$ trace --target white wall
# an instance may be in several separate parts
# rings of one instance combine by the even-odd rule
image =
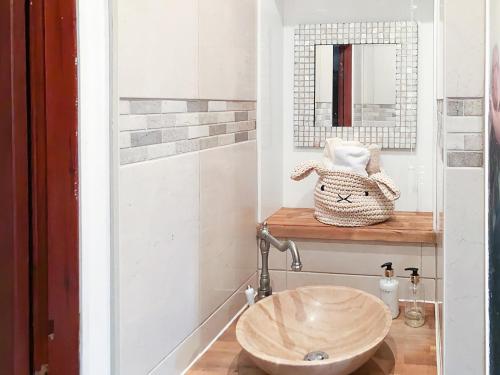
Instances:
[[[261,24],[259,35],[259,61],[264,63],[259,72],[259,90],[258,123],[260,155],[259,185],[260,219],[264,219],[280,207],[312,207],[315,178],[311,177],[299,183],[290,181],[289,176],[294,166],[303,160],[320,158],[322,150],[294,149],[293,144],[293,27],[297,23],[337,22],[350,18],[354,20],[374,20],[373,14],[367,15],[363,12],[341,18],[334,10],[343,9],[344,15],[351,10],[351,5],[334,1],[303,1],[287,0],[282,3],[273,1],[262,0],[259,14]],[[297,241],[304,266],[303,272],[289,272],[290,259],[287,255],[276,252],[270,252],[270,262],[272,286],[275,291],[311,284],[327,284],[351,286],[376,294],[381,264],[389,260],[393,260],[400,276],[406,275],[402,268],[412,265],[422,268],[428,299],[435,299],[435,283],[436,271],[434,246],[415,244],[403,245],[391,244]],[[433,32],[432,11],[429,22],[420,24],[420,63],[421,70],[420,87],[418,151],[414,152],[384,152],[383,161],[385,168],[398,182],[403,192],[398,208],[412,210],[418,207],[432,211],[433,115]],[[420,188],[420,201],[417,205],[417,193],[409,188],[416,184],[408,176],[408,165],[425,165],[425,174],[422,179],[424,186]],[[275,37],[270,38],[270,29]]]
[[[285,0],[283,9],[284,21],[285,25],[293,25],[303,23],[321,23],[344,22],[375,21],[391,21],[410,18],[409,7],[410,9],[410,1],[392,0],[352,0],[348,1],[340,0]],[[433,6],[433,1],[425,0],[421,1],[415,1],[417,8],[414,15],[420,20],[424,22],[432,22],[433,18],[432,12]]]
[[[120,32],[118,37],[120,97],[141,98],[179,98],[190,99],[194,98],[240,100],[256,100],[256,34],[255,30],[256,14],[255,0],[240,0],[236,1],[220,0],[203,1],[197,0],[141,0],[118,0],[118,25]]]
[[[257,125],[259,180],[259,222],[264,220],[282,206],[283,196],[283,185],[281,177],[283,173],[283,161],[282,157],[283,143],[283,129],[281,125],[283,121],[283,77],[282,73],[283,63],[283,45],[282,2],[273,0],[258,0],[258,78]]]
[[[111,263],[111,238],[110,227],[111,203],[110,190],[111,178],[110,174],[111,154],[110,129],[110,71],[111,67],[110,38],[110,3],[106,0],[78,1],[78,55],[79,139],[80,238],[80,374],[85,375],[101,374],[106,375],[111,374]]]
[[[213,338],[201,334],[191,349],[186,352],[178,349],[190,335],[195,334],[206,320],[215,314],[217,328],[221,329],[245,303],[241,289],[256,272],[256,259],[254,254],[256,215],[256,141],[252,141],[120,167],[120,258],[119,262],[120,284],[120,374],[145,374],[154,370],[160,373],[179,374]],[[216,313],[222,308],[223,320]]]
[[[445,167],[444,180],[444,228],[444,335],[443,344],[444,374],[472,375],[485,373],[485,293],[484,198],[484,170],[483,166],[469,167],[463,166]],[[445,100],[452,98],[484,98],[485,54],[484,48],[485,38],[485,1],[472,2],[465,0],[444,0],[444,92]],[[467,128],[483,126],[483,117],[479,114],[475,116],[445,116],[445,130],[449,133],[456,131],[467,132]],[[471,201],[466,197],[474,197]]]
[[[244,289],[248,283],[255,284],[257,261],[255,254],[255,229],[257,218],[257,147],[255,139],[224,146],[120,166],[118,186],[119,220],[119,247],[116,251],[115,264],[117,284],[114,288],[116,314],[114,351],[116,356],[115,372],[122,375],[163,374],[175,375],[183,372],[245,304]],[[118,96],[133,98],[184,99],[222,99],[230,101],[256,101],[256,66],[257,0],[177,0],[155,1],[118,0],[117,9],[118,38]]]
[[[401,197],[396,203],[396,210],[408,210],[433,211],[433,187],[434,179],[433,175],[434,147],[434,105],[433,94],[434,90],[433,77],[433,23],[419,22],[419,85],[417,139],[417,149],[413,151],[383,151],[381,160],[383,168],[396,182],[401,190]],[[313,207],[313,187],[316,181],[313,176],[300,182],[290,180],[290,173],[296,165],[305,160],[321,158],[322,149],[300,149],[293,146],[293,39],[293,26],[284,26],[284,59],[283,80],[284,84],[283,93],[284,98],[283,145],[283,207]]]

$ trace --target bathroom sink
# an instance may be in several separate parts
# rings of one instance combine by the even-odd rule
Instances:
[[[351,288],[334,286],[312,286],[277,293],[260,301],[248,309],[239,319],[236,330],[238,342],[259,368],[272,375],[347,375],[363,365],[377,350],[389,332],[392,322],[391,313],[381,300],[365,292]]]

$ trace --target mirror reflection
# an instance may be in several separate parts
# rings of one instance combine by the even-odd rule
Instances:
[[[316,45],[315,50],[315,125],[325,127],[338,126],[342,127],[359,126],[394,126],[396,121],[396,81],[397,67],[396,54],[397,44],[358,44],[356,45]]]

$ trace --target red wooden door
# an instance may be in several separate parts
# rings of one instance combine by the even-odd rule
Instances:
[[[78,212],[78,145],[77,141],[78,125],[77,86],[76,1],[72,0],[32,0],[29,11],[30,105],[32,219],[32,260],[32,313],[32,358],[34,370],[39,370],[48,365],[49,374],[79,374],[79,263]]]
[[[29,225],[28,152],[27,90],[26,65],[25,5],[21,1],[9,0],[1,0],[0,5],[0,215],[0,369],[0,374],[25,375],[29,373]]]
[[[48,370],[52,374],[76,375],[79,371],[79,290],[78,187],[78,144],[76,16],[76,0],[33,0],[29,1],[1,0],[0,8],[0,177],[0,302],[0,374],[21,375]]]

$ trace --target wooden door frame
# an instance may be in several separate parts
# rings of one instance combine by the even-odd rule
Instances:
[[[0,174],[1,178],[0,187],[0,317],[0,336],[0,373],[17,375],[29,373],[30,344],[29,333],[29,237],[28,141],[26,59],[25,8],[23,3],[15,0],[0,0]]]
[[[76,26],[76,0],[32,0],[29,9],[29,63],[31,155],[32,206],[32,325],[32,366],[35,371],[41,371],[46,365],[52,374],[79,374],[79,226],[78,141],[77,49]]]
[[[0,374],[24,375],[40,371],[47,365],[51,374],[79,374],[79,284],[78,135],[76,0],[34,0],[30,1],[0,0],[0,173],[2,180],[0,187],[0,316]]]

